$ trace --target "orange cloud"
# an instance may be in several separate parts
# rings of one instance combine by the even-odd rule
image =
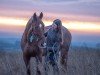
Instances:
[[[84,22],[72,21],[66,22],[64,19],[63,23],[63,27],[64,26],[70,30],[73,31],[73,30],[77,31],[88,32],[100,32],[100,24],[99,26],[100,23]],[[14,26],[21,26],[25,27],[25,26],[27,23],[28,19],[17,19],[12,17],[8,18],[10,17],[0,17],[0,25],[2,26],[3,24],[3,27],[10,26],[12,28]],[[44,20],[45,25],[47,26],[52,24],[52,21],[48,20],[50,21]]]
[[[7,25],[14,26],[12,25],[21,26],[26,25],[27,21],[22,19],[11,18],[5,17],[0,17],[0,24],[3,25],[1,24],[6,25]]]

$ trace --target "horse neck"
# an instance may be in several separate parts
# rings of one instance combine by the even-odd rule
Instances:
[[[26,41],[28,32],[31,26],[32,20],[34,18],[31,17],[29,21],[28,21],[23,34],[22,36],[22,40],[24,43],[28,42]]]

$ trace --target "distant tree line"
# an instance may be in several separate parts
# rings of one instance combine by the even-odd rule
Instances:
[[[13,43],[10,42],[5,40],[0,40],[0,50],[19,50],[20,48],[20,42],[21,41],[17,40]]]

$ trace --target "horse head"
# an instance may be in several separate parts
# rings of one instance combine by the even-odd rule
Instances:
[[[37,13],[34,13],[32,23],[31,28],[32,26],[33,32],[33,33],[39,35],[43,34],[44,30],[44,23],[42,21],[43,15],[42,11],[38,17],[36,14]]]
[[[32,17],[32,21],[31,26],[28,32],[28,36],[27,34],[28,38],[28,41],[32,35],[32,38],[33,36],[32,40],[37,41],[40,39],[43,37],[44,29],[44,23],[42,21],[43,15],[42,11],[38,17],[35,12],[34,15]],[[31,35],[31,36],[30,37],[30,35]],[[37,39],[38,39],[38,40],[37,40]]]

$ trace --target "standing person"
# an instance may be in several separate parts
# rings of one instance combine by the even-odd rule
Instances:
[[[54,75],[55,75],[56,72],[57,74],[58,75],[59,75],[59,70],[57,62],[59,54],[59,50],[62,42],[62,35],[61,30],[62,24],[60,20],[59,19],[55,19],[57,20],[54,20],[52,25],[50,29],[44,34],[46,38],[46,57],[45,61],[46,59],[45,63],[48,63],[49,61],[49,65],[50,63],[53,67]],[[48,64],[47,65],[48,67]],[[47,69],[47,71],[48,71],[48,70]]]
[[[62,68],[64,70],[64,72],[67,72],[67,59],[68,59],[68,51],[69,51],[70,46],[72,38],[70,31],[66,28],[64,26],[62,26],[62,23],[61,20],[57,19],[53,21],[53,24],[51,25],[51,28],[44,34],[46,38],[46,47],[48,48],[46,50],[47,50],[47,54],[49,54],[49,57],[47,61],[49,60],[51,64],[52,63],[52,65],[55,65],[56,63],[55,62],[54,56],[55,55],[53,51],[54,48],[52,48],[56,42],[57,43],[56,47],[58,46],[58,48],[59,48],[61,55],[60,57],[60,64],[61,64]],[[46,58],[48,55],[46,55]],[[51,53],[49,54],[49,52]],[[60,48],[59,47],[60,47]],[[58,53],[59,54],[59,53]]]

